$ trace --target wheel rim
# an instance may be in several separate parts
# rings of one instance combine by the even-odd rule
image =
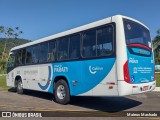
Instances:
[[[18,90],[21,90],[23,85],[22,86],[22,82],[19,82],[18,85]]]
[[[57,89],[57,97],[60,99],[64,99],[66,95],[65,87],[63,85],[59,85]]]

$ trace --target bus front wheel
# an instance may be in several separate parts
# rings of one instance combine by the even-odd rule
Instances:
[[[55,87],[54,94],[56,102],[62,104],[66,104],[70,102],[70,94],[68,85],[66,81],[64,80],[60,80],[55,83]]]
[[[23,94],[23,85],[21,79],[17,81],[17,88],[16,86],[17,90],[18,95],[19,94]]]

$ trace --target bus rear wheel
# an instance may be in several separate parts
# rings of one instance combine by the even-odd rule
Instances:
[[[57,103],[65,105],[66,104],[70,102],[70,94],[68,85],[66,81],[62,79],[62,80],[57,81],[55,84],[55,88],[54,93],[55,99]]]
[[[23,85],[21,79],[17,81],[17,88],[16,86],[17,90],[18,95],[19,94],[23,94],[24,90],[23,89]]]

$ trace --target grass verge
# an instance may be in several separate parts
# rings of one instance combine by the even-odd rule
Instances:
[[[6,86],[6,76],[0,76],[0,91],[4,91],[9,89],[11,87]]]
[[[157,73],[156,76],[156,86],[159,87],[160,87],[160,73]]]

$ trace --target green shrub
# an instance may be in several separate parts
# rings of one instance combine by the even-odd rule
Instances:
[[[0,74],[6,74],[6,61],[4,60],[0,60]]]

